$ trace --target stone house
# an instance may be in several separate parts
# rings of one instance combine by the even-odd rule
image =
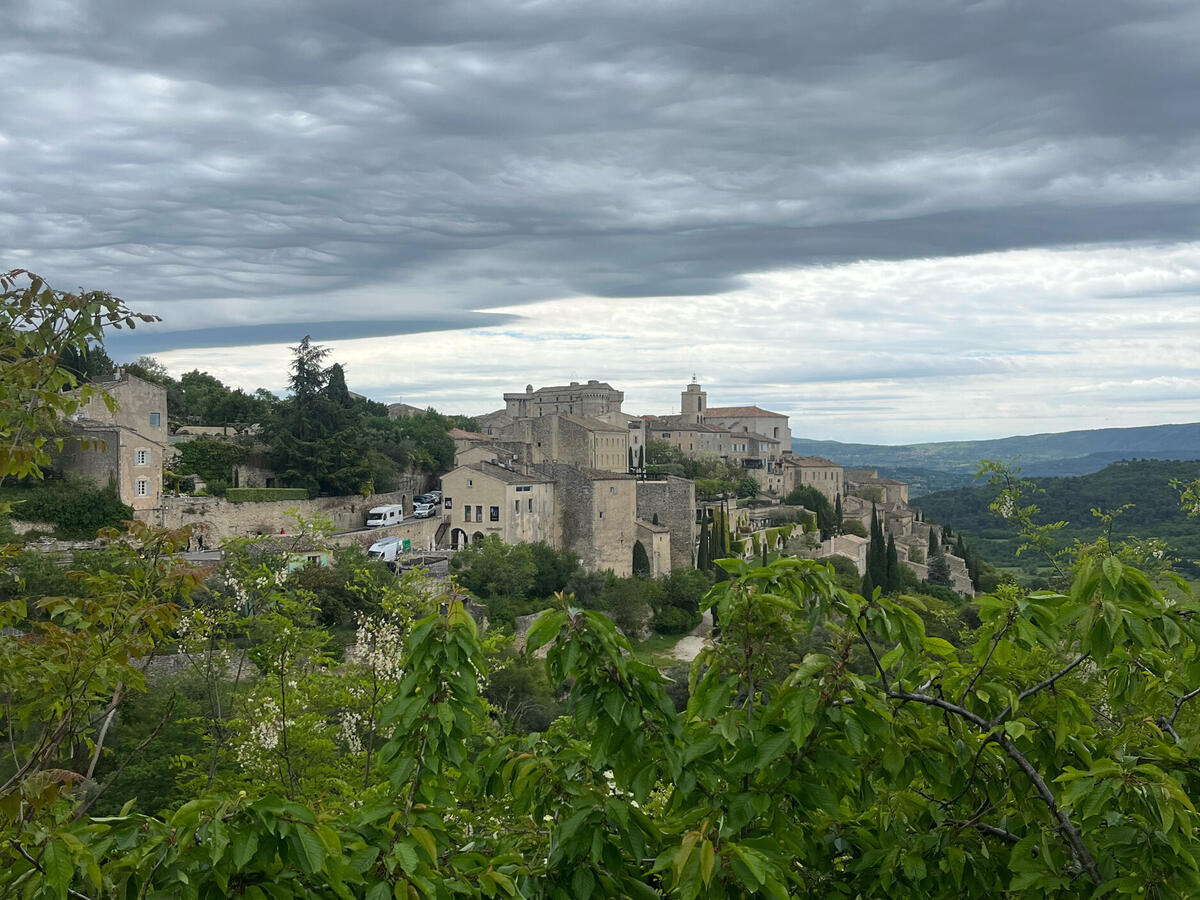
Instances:
[[[642,545],[646,552],[650,565],[650,577],[658,577],[669,573],[672,569],[671,550],[671,535],[670,530],[667,526],[638,518],[636,522],[637,530],[636,538]]]
[[[113,378],[94,383],[115,401],[115,408],[111,411],[102,398],[96,395],[65,421],[65,426],[81,441],[67,441],[53,465],[63,473],[82,477],[100,486],[115,483],[120,500],[133,509],[138,520],[150,521],[161,504],[164,460],[168,449],[166,388],[118,369]]]
[[[669,530],[670,539],[670,568],[689,567],[695,564],[695,552],[699,531],[696,515],[695,484],[691,480],[670,475],[663,475],[652,478],[640,479],[636,482],[636,515],[639,520],[653,523],[655,519]]]
[[[504,437],[512,441],[520,441],[530,446],[530,458],[533,463],[558,462],[584,469],[592,469],[620,473],[628,473],[629,432],[627,427],[612,424],[590,416],[558,413],[519,421],[505,430]]]
[[[752,433],[762,435],[779,442],[780,446],[790,451],[792,438],[787,416],[751,405],[732,407],[708,407],[703,415],[705,423],[723,428],[733,433]]]
[[[442,477],[443,514],[450,527],[450,545],[455,548],[478,542],[488,535],[496,535],[506,544],[543,541],[559,548],[559,518],[554,480],[540,473],[526,474],[491,462],[479,461],[458,467]]]
[[[610,570],[622,577],[632,574],[633,543],[637,540],[636,508],[637,481],[629,474],[591,469],[584,469],[560,463],[547,462],[534,465],[533,471],[553,480],[557,486],[561,549],[570,550],[579,555],[583,566],[590,571]]]
[[[837,497],[845,495],[844,470],[842,466],[826,458],[785,454],[782,459],[784,478],[783,494],[787,494],[800,487],[812,487],[818,490],[832,503],[836,502]]]

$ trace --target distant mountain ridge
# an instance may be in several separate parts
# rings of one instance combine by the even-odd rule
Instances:
[[[799,455],[825,456],[847,467],[874,467],[891,470],[929,470],[933,472],[967,474],[973,473],[977,462],[984,458],[1014,461],[1029,475],[1080,475],[1098,471],[1114,461],[1132,458],[1187,460],[1200,458],[1200,422],[1126,428],[1111,428],[1018,436],[990,440],[937,442],[903,445],[878,445],[792,438],[793,451]]]

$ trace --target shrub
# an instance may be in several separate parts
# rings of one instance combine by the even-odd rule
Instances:
[[[310,495],[308,490],[304,488],[227,488],[226,497],[230,502],[266,502],[284,500],[298,500],[309,499]]]
[[[83,539],[94,538],[98,530],[108,527],[120,527],[122,523],[133,518],[133,509],[120,501],[114,482],[100,488],[85,480],[71,477],[37,482],[25,482],[0,490],[0,500],[20,501],[11,513],[15,519],[52,524],[57,537],[68,539]]]

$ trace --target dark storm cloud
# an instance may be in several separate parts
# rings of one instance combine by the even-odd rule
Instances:
[[[194,2],[9,0],[5,46],[0,56],[0,264],[29,266],[62,283],[105,287],[164,315],[173,330],[229,327],[231,304],[252,306],[257,325],[353,319],[411,332],[414,320],[577,293],[619,297],[716,293],[738,286],[744,273],[815,263],[953,255],[1009,248],[1192,239],[1200,228],[1200,174],[1197,163],[1200,6],[1180,0],[801,3],[563,2]]]

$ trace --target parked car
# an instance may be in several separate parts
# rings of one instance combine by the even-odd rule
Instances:
[[[430,502],[440,506],[442,499],[442,492],[436,490],[427,493],[426,496],[430,498]]]
[[[434,517],[437,513],[437,508],[435,504],[427,503],[414,503],[413,514],[414,518],[425,518]]]

